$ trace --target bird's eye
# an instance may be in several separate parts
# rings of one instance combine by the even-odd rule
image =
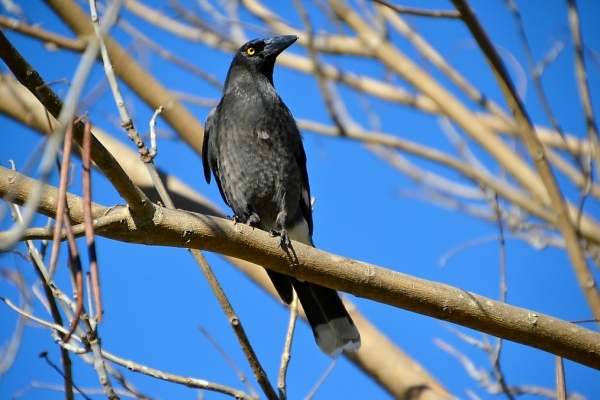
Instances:
[[[246,52],[249,56],[251,56],[255,55],[256,51],[255,48],[251,47],[247,49]]]

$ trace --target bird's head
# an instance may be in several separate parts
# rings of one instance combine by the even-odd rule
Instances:
[[[286,35],[284,36],[278,36],[266,39],[255,39],[246,43],[239,48],[232,62],[229,73],[230,75],[233,70],[245,69],[251,73],[258,73],[264,75],[272,84],[272,78],[275,61],[278,55],[296,41],[298,37],[294,35]]]

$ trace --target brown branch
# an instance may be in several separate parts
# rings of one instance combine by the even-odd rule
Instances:
[[[21,21],[0,15],[0,26],[29,36],[41,40],[46,43],[57,47],[79,52],[83,52],[86,48],[87,45],[85,40],[68,38],[64,36],[43,29],[37,26],[33,26]]]
[[[125,207],[115,207],[110,210],[110,215],[121,217],[118,222],[96,227],[98,235],[125,242],[202,249],[246,260],[276,271],[379,302],[464,326],[552,353],[600,370],[600,334],[556,318],[529,310],[504,304],[451,286],[413,277],[373,265],[349,259],[294,242],[294,248],[297,259],[291,260],[268,233],[238,224],[234,226],[231,221],[182,211],[158,208],[152,220],[145,223],[133,219]],[[36,181],[0,166],[0,195],[12,194],[15,203],[20,204]],[[46,215],[55,215],[55,205],[52,199],[56,197],[57,189],[44,184],[39,211]],[[68,203],[82,207],[82,199],[69,194]]]
[[[56,268],[60,246],[59,238],[64,222],[66,202],[66,196],[69,171],[70,158],[72,145],[73,125],[69,125],[66,131],[63,149],[63,157],[60,166],[59,191],[59,196],[57,200],[57,213],[55,219],[56,220],[52,242],[51,253],[49,265],[49,277],[52,278]]]
[[[51,115],[57,118],[63,107],[63,102],[42,79],[35,69],[25,60],[0,31],[0,56],[20,82],[42,103]],[[138,187],[134,185],[112,156],[97,139],[93,138],[92,149],[92,158],[97,166],[111,182],[114,187],[125,200],[135,213],[142,215],[148,215],[152,213],[152,205]],[[74,138],[81,147],[84,128],[83,123],[79,122],[74,124]]]
[[[82,172],[84,225],[89,261],[91,277],[91,288],[94,298],[96,314],[94,314],[91,307],[89,311],[91,315],[95,315],[96,321],[102,323],[103,312],[98,264],[91,207],[92,202],[91,165],[91,149],[92,141],[91,124],[88,120],[85,124],[84,132],[82,158]]]
[[[572,216],[547,160],[542,143],[536,135],[530,119],[521,100],[517,94],[510,77],[496,49],[470,7],[464,0],[452,0],[462,16],[463,20],[472,33],[479,46],[486,57],[503,92],[509,107],[513,112],[515,119],[520,127],[522,137],[526,144],[530,155],[538,171],[551,205],[557,216],[557,226],[561,231],[566,243],[568,254],[580,286],[596,319],[600,318],[600,296],[593,276],[586,261],[584,252],[580,244],[578,230],[574,225]]]
[[[165,88],[146,71],[128,52],[109,36],[106,36],[104,40],[116,74],[137,94],[153,109],[164,106],[163,119],[200,155],[203,131],[203,127],[195,117],[177,100],[176,96]],[[46,0],[46,2],[63,21],[80,37],[94,36],[94,29],[88,16],[74,0]]]

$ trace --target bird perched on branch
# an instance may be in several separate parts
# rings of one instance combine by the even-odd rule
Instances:
[[[249,41],[238,49],[229,68],[220,104],[208,114],[205,128],[202,155],[205,179],[210,184],[212,171],[223,199],[233,211],[237,220],[280,236],[280,246],[291,246],[291,239],[312,246],[313,225],[309,181],[306,166],[306,158],[301,136],[293,116],[276,91],[273,82],[273,71],[277,56],[297,40],[297,36],[289,35]],[[335,356],[345,349],[359,349],[361,336],[335,290],[304,281],[266,269],[281,299],[290,305],[295,290],[304,309],[318,345],[324,353]]]

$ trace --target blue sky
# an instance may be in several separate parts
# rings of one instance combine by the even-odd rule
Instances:
[[[442,282],[495,299],[499,298],[499,240],[492,240],[461,250],[440,267],[440,259],[450,251],[472,241],[497,235],[496,225],[413,198],[422,189],[358,142],[331,138],[305,132],[304,139],[312,192],[315,197],[315,245],[324,250],[426,279]],[[252,375],[223,314],[190,255],[182,249],[138,246],[97,238],[106,319],[99,329],[106,350],[150,367],[243,388],[232,369],[197,328],[204,327],[252,381]],[[468,389],[484,399],[493,397],[471,380],[458,361],[433,343],[440,338],[468,356],[479,368],[489,368],[487,355],[460,340],[440,321],[359,298],[352,298],[365,316],[410,355],[416,359],[454,395],[466,399]],[[508,303],[571,321],[590,317],[589,309],[578,286],[564,250],[553,248],[538,250],[509,234],[506,242]],[[289,313],[217,254],[206,254],[236,310],[270,378],[275,383]],[[474,84],[504,107],[504,102],[484,59],[461,22],[411,17],[408,21]],[[382,131],[455,153],[435,117],[339,88],[353,120],[369,128],[365,107],[378,111]],[[33,381],[59,385],[62,379],[37,355],[44,350],[57,365],[61,356],[48,331],[32,325],[27,327],[15,364],[0,380],[0,398],[9,398]],[[585,124],[575,84],[572,42],[543,75],[545,86],[552,107],[565,130],[579,137],[585,137]],[[537,62],[552,48],[554,38],[569,38],[565,1],[518,1]],[[515,343],[505,342],[501,360],[508,384],[554,388],[554,356]],[[318,351],[307,324],[299,323],[288,380],[290,399],[305,397],[332,361]],[[275,86],[296,118],[330,123],[313,78],[276,66]],[[161,139],[157,165],[180,178],[227,211],[214,184],[206,186],[199,157],[179,139]],[[513,57],[526,69],[525,58],[514,28],[514,22],[503,1],[489,0],[471,2],[486,29],[505,57]],[[38,41],[2,30],[47,82],[72,77],[79,55],[65,51],[47,52]],[[316,398],[388,398],[387,394],[344,358],[340,358],[333,372],[320,389]],[[220,91],[146,50],[132,47],[131,51],[166,87],[217,100]],[[223,81],[232,56],[195,42],[185,42],[156,29],[150,35],[162,45]],[[12,158],[22,171],[43,139],[37,134],[0,115],[0,163],[6,167]],[[600,50],[599,2],[588,0],[579,3],[588,54],[588,69],[594,105],[600,104],[600,64],[589,57]],[[568,361],[566,365],[568,388],[591,399],[600,398],[600,373]],[[196,391],[135,374],[126,374],[141,392],[153,398],[196,398]],[[107,91],[88,108],[93,122],[127,143],[125,133],[118,127],[113,99]],[[42,23],[45,28],[71,35],[41,1],[19,2],[32,23]],[[122,89],[139,130],[145,132],[152,111],[123,85]],[[107,206],[124,202],[99,173],[94,173],[94,201]],[[325,58],[328,62],[380,78],[385,72],[369,60]],[[85,388],[99,388],[94,369],[73,356],[76,385]],[[548,123],[529,79],[523,99],[534,122],[547,127]],[[28,263],[11,254],[1,254],[0,269],[17,268],[31,286],[36,280]],[[10,336],[17,316],[6,307],[0,305],[0,340],[3,344]],[[302,26],[291,2],[264,2],[283,15],[291,25]],[[62,398],[62,394],[33,388],[23,399]],[[98,85],[104,72],[98,64],[89,78],[86,94]],[[17,291],[5,281],[0,280],[0,295],[17,301]],[[112,32],[125,47],[133,40],[117,26]],[[64,289],[69,287],[63,257],[57,279]],[[202,122],[210,109],[187,104]],[[588,201],[586,210],[593,216],[600,216],[599,202]],[[411,56],[417,54],[407,42],[394,37],[400,48]],[[148,25],[123,10],[124,18],[142,29]],[[431,1],[426,8],[451,9],[449,2]],[[316,26],[324,21],[312,4],[308,7]],[[36,299],[34,315],[49,319],[47,313]],[[433,165],[432,169],[456,180],[458,175]],[[53,88],[63,97],[69,88],[59,83]],[[173,137],[172,129],[161,120],[158,127]],[[462,327],[454,327],[478,339],[481,334]],[[79,194],[80,170],[71,192]],[[286,51],[306,54],[298,44]],[[406,1],[401,4],[424,7],[422,2]],[[221,398],[218,394],[206,392],[205,399]],[[155,2],[158,9],[169,10],[165,4]],[[45,225],[45,218],[38,218],[36,224]],[[407,86],[399,77],[393,83]],[[248,37],[265,36],[249,31]],[[4,216],[2,229],[10,224]]]

